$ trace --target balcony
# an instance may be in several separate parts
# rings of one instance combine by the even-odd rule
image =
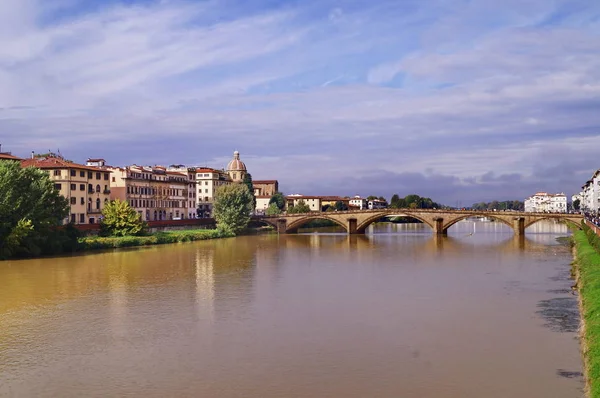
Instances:
[[[103,194],[110,194],[111,192],[111,190],[109,189],[104,189],[103,192]]]
[[[100,214],[102,213],[102,209],[88,209],[87,212],[87,214]]]

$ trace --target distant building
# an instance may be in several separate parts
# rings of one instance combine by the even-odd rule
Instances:
[[[64,220],[65,224],[69,222],[76,224],[91,224],[98,223],[105,205],[110,199],[110,171],[102,168],[73,163],[56,154],[50,154],[44,157],[34,157],[20,161],[22,167],[36,167],[47,172],[55,187],[70,203],[70,215]]]
[[[199,217],[212,217],[212,210],[216,188],[233,183],[228,172],[206,167],[194,168],[197,194],[197,205]]]
[[[387,201],[378,199],[372,199],[374,200],[369,200],[367,203],[367,208],[372,210],[373,209],[384,209],[388,207]]]
[[[367,199],[363,198],[358,195],[355,196],[349,200],[349,204],[350,206],[361,210],[366,209],[367,209],[368,203]]]
[[[583,212],[598,214],[600,206],[600,168],[594,172],[594,173],[590,179],[582,186],[582,190],[580,194],[580,207]]]
[[[183,219],[195,218],[195,209],[191,210],[189,197],[190,185],[195,186],[194,181],[190,180],[188,172],[169,171],[163,166],[144,166],[132,165],[124,167],[107,167],[113,174],[111,180],[111,199],[118,199],[126,201],[138,212],[144,221]]]
[[[247,173],[246,164],[240,160],[240,155],[238,151],[234,151],[234,158],[229,162],[227,166],[226,171],[233,182],[243,182],[244,178]]]
[[[286,196],[286,209],[297,205],[302,201],[307,205],[308,205],[311,211],[318,212],[322,211],[324,206],[329,206],[334,207],[336,202],[341,202],[348,206],[350,199],[342,197],[336,196],[320,196],[308,195],[295,194]]]
[[[538,192],[524,201],[524,208],[525,212],[534,212],[557,213],[563,213],[567,212],[567,198],[564,193],[552,194],[545,192]]]

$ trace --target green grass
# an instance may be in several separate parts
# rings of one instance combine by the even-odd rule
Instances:
[[[575,231],[573,237],[576,249],[576,260],[579,276],[578,281],[579,289],[582,305],[582,317],[584,321],[583,348],[583,353],[589,392],[589,396],[593,398],[600,398],[600,254],[593,245],[594,238],[589,239],[589,232],[585,231]]]
[[[80,238],[78,250],[82,251],[142,246],[156,245],[174,243],[178,243],[229,237],[234,236],[222,232],[218,230],[206,230],[189,230],[179,231],[159,232],[146,236],[105,237],[88,237]]]

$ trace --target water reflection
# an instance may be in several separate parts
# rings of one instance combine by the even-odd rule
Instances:
[[[253,236],[61,258],[0,263],[0,381],[0,395],[29,396],[204,396],[213,397],[257,396],[431,397],[578,396],[580,361],[573,327],[577,319],[568,282],[569,249],[554,242],[563,226],[550,225],[518,238],[499,223],[457,223],[446,237],[433,235],[421,224],[375,224],[367,235],[315,234]]]

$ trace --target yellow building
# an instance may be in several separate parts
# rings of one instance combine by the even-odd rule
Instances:
[[[144,221],[171,220],[193,218],[195,211],[190,209],[190,203],[195,204],[190,200],[190,183],[193,187],[195,182],[189,179],[193,177],[186,172],[172,172],[161,166],[141,166],[133,165],[122,168],[114,167],[108,169],[113,173],[111,181],[111,199],[119,199],[128,202],[140,215]]]
[[[36,167],[47,172],[55,187],[70,203],[70,216],[63,221],[77,224],[91,224],[98,223],[104,206],[110,199],[110,171],[102,168],[84,165],[71,162],[58,155],[50,154],[45,157],[26,159],[21,161],[22,167]]]

